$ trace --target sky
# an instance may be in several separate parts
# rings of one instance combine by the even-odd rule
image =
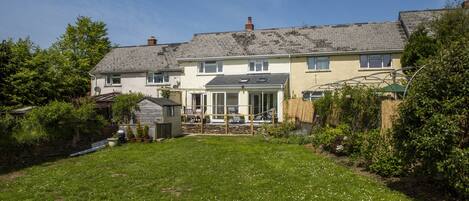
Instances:
[[[252,16],[255,29],[263,28],[286,27],[309,25],[342,24],[347,23],[397,21],[399,11],[441,8],[446,5],[447,0],[230,0],[137,0],[133,1],[117,0],[0,0],[0,40],[11,38],[15,39],[28,37],[42,48],[47,48],[63,34],[67,25],[74,22],[78,16],[88,16],[95,20],[103,21],[107,25],[108,35],[112,43],[120,46],[145,44],[149,36],[154,36],[158,39],[158,43],[168,43],[189,41],[195,33],[231,31],[243,30],[248,16]]]

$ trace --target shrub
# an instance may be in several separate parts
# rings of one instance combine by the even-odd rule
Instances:
[[[326,126],[325,128],[321,129],[320,129],[313,134],[313,138],[312,141],[314,145],[322,147],[325,150],[338,153],[343,151],[343,146],[342,141],[347,140],[347,136],[350,134],[350,130],[349,126],[345,124],[341,124],[340,126],[334,127]]]
[[[262,125],[261,132],[262,135],[267,136],[275,137],[276,138],[287,137],[289,136],[291,131],[293,131],[296,127],[294,123],[292,122],[283,122],[279,124],[266,124]]]
[[[469,195],[469,176],[468,178],[469,172],[469,148],[461,149],[455,148],[451,153],[446,159],[438,164],[438,172],[443,176],[445,180],[447,185],[454,189],[462,195],[468,197]]]
[[[44,106],[35,108],[27,114],[25,118],[21,120],[19,128],[13,135],[16,140],[21,143],[33,143],[44,140],[67,139],[73,136],[78,137],[83,134],[86,135],[99,134],[101,129],[106,123],[103,117],[96,114],[94,102],[83,99],[78,103],[77,107],[70,103],[54,101]]]
[[[136,137],[135,136],[131,127],[129,125],[126,127],[126,131],[127,137],[128,139],[132,139]]]
[[[374,159],[370,165],[368,167],[371,172],[374,172],[380,175],[385,177],[394,176],[398,176],[402,174],[402,169],[403,171],[402,164],[403,164],[401,160],[396,156],[391,153],[393,152],[385,152],[379,151],[374,154]]]
[[[129,94],[123,94],[116,97],[112,105],[112,108],[113,120],[117,122],[125,123],[129,123],[132,117],[135,110],[139,110],[138,105],[137,103],[143,98],[143,94],[139,93],[131,93]]]
[[[149,134],[149,126],[147,125],[145,125],[143,129],[143,137],[147,139],[150,137]]]
[[[0,115],[0,149],[10,145],[13,145],[14,143],[14,139],[12,139],[12,133],[15,128],[16,126],[17,128],[17,122],[15,118],[11,115],[10,114]]]
[[[138,138],[142,138],[144,134],[144,130],[140,123],[140,122],[137,123],[136,132],[137,132],[136,137]]]
[[[171,93],[169,89],[161,89],[161,96],[164,98],[170,98],[170,93]]]

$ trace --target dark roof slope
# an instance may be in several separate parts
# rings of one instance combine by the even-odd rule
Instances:
[[[444,12],[449,10],[447,9],[433,9],[431,10],[421,10],[407,11],[403,11],[399,12],[399,21],[400,21],[405,32],[407,36],[409,36],[417,29],[419,25],[428,26],[429,23],[436,18],[442,14]]]
[[[250,32],[241,31],[235,32],[206,33],[196,34],[187,46],[187,51],[183,55],[184,59],[217,57],[264,55],[326,53],[376,51],[401,50],[404,49],[405,35],[399,23],[395,22],[386,22],[382,23],[363,23],[339,25],[313,26],[272,29],[257,30]]]
[[[214,78],[209,82],[206,85],[207,88],[226,87],[239,87],[243,86],[247,88],[252,87],[279,87],[279,85],[285,85],[288,79],[288,74],[279,73],[277,74],[258,74],[236,75],[219,75]]]
[[[146,99],[152,102],[161,106],[181,106],[181,104],[177,103],[170,99],[166,98],[158,98],[148,97],[144,97],[142,100]]]
[[[176,58],[180,56],[184,50],[185,43],[175,43],[173,44],[164,44],[153,46],[138,46],[120,47],[112,49],[91,71],[91,73],[112,73],[135,72],[146,72],[150,71],[154,72],[161,71],[179,71],[181,70],[177,63]]]

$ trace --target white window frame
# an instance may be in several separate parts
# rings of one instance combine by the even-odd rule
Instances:
[[[362,69],[388,69],[393,67],[392,55],[390,54],[364,54],[359,56],[359,68]],[[375,56],[379,56],[381,59],[381,66],[375,67],[370,67],[370,57],[374,57]],[[390,65],[389,66],[385,66],[384,63],[384,58],[385,56],[389,56],[390,61]],[[366,57],[367,62],[367,66],[362,66],[362,57]]]
[[[223,61],[203,61],[205,62],[200,62],[197,70],[198,74],[219,74],[223,73]],[[205,67],[208,63],[212,64],[215,63],[216,65],[216,72],[206,72],[206,67]]]
[[[174,117],[175,115],[175,113],[174,106],[165,106],[166,110],[166,116],[170,117]]]
[[[105,77],[105,86],[121,86],[122,81],[121,76],[120,74],[107,74]],[[116,79],[114,78],[119,78],[119,83],[114,83],[113,79]]]
[[[170,76],[166,73],[162,72],[160,73],[152,72],[148,72],[147,75],[146,79],[147,85],[164,85],[169,84],[170,78]],[[162,82],[155,82],[156,79],[155,78],[156,76],[160,76],[161,75],[162,77]],[[151,75],[151,82],[149,79]]]
[[[248,65],[248,72],[251,73],[262,73],[269,72],[269,61],[266,59],[257,59],[255,60],[249,60]],[[260,70],[257,69],[257,65],[260,65]],[[253,70],[251,70],[251,64],[253,64]]]
[[[308,57],[307,63],[308,71],[330,71],[330,57],[326,56],[318,56],[316,57]],[[325,69],[318,69],[317,63],[318,59],[327,59],[327,68]],[[313,62],[310,61],[313,60]]]

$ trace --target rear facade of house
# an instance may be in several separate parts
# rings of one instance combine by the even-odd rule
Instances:
[[[189,43],[158,44],[156,38],[150,37],[147,41],[147,45],[115,48],[105,56],[102,60],[90,73],[92,77],[91,95],[95,95],[116,92],[124,93],[139,92],[152,97],[161,97],[161,91],[167,89],[171,91],[171,99],[181,104],[183,114],[207,114],[211,122],[223,122],[224,114],[236,114],[242,117],[232,121],[246,122],[250,114],[255,122],[269,122],[273,120],[283,121],[283,100],[292,97],[309,99],[321,97],[324,91],[315,86],[379,72],[390,72],[401,68],[400,59],[407,39],[417,25],[432,19],[435,13],[444,12],[444,10],[426,10],[399,12],[399,20],[395,22],[367,23],[264,29],[255,30],[252,18],[249,17],[242,31],[206,33],[195,34]]]

